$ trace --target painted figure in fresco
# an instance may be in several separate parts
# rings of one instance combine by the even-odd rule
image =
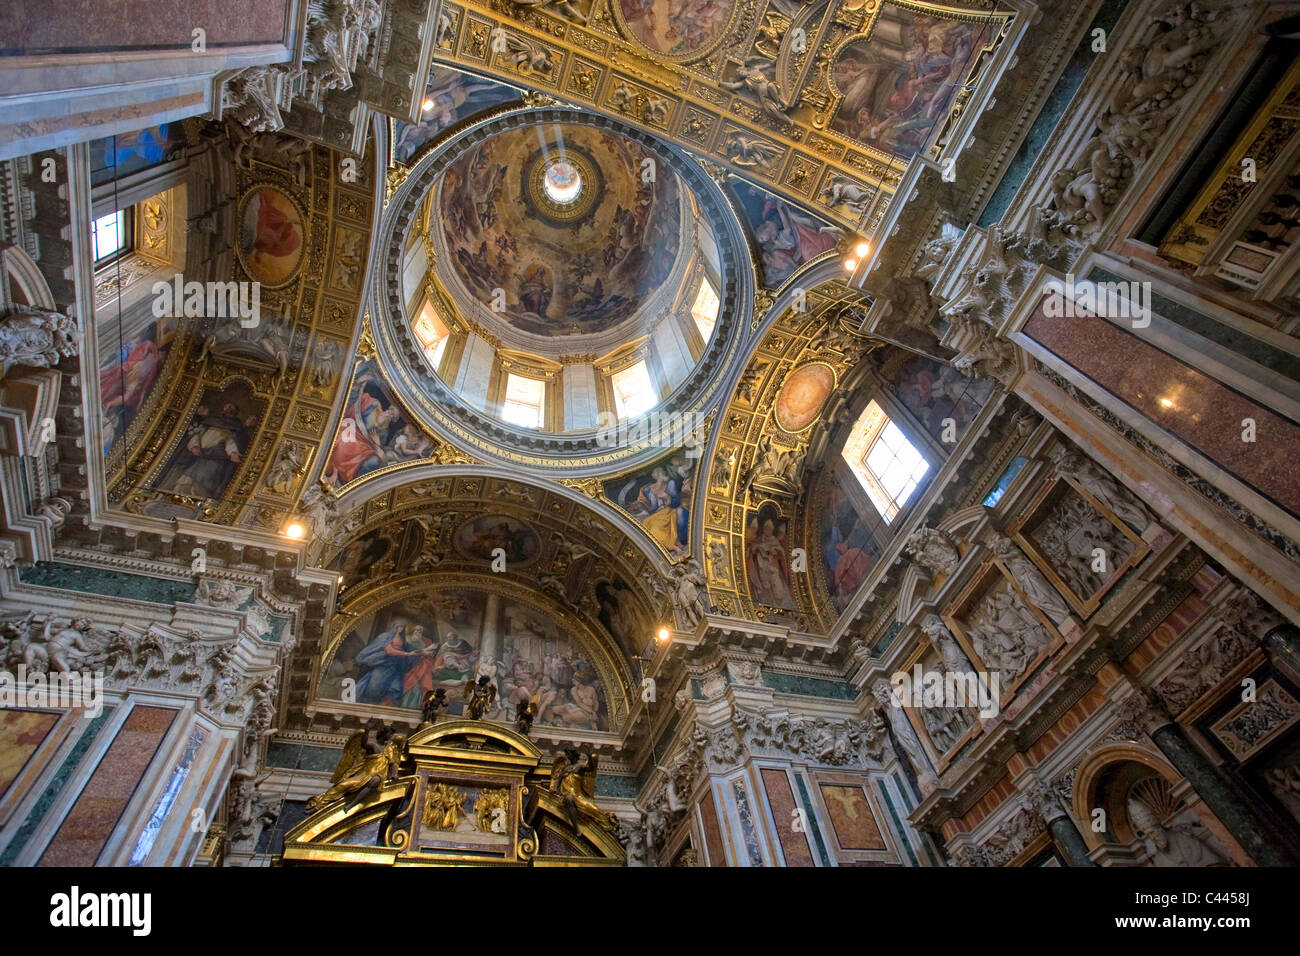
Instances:
[[[526,560],[531,539],[528,531],[523,528],[512,528],[510,523],[501,520],[495,526],[474,531],[472,541],[468,549],[472,554],[486,559],[493,557],[492,552],[498,548],[504,549],[507,561],[516,562]]]
[[[827,516],[822,535],[823,557],[826,565],[828,590],[837,609],[842,611],[879,555],[871,535],[870,530],[840,484],[840,475],[838,471],[831,479],[827,497]]]
[[[324,478],[336,487],[383,467],[390,460],[387,448],[393,424],[401,420],[401,412],[397,405],[391,402],[380,387],[373,379],[364,376],[356,396],[346,409],[338,436],[325,469]]]
[[[908,48],[902,59],[852,46],[833,67],[834,82],[844,95],[831,127],[879,148],[905,156],[913,155],[924,145],[936,123],[945,117],[974,47],[973,24],[955,23],[918,14],[902,27]]]
[[[153,340],[139,339],[127,343],[121,350],[121,361],[103,368],[100,373],[100,389],[105,415],[104,450],[106,454],[117,437],[124,433],[142,404],[157,376],[162,360],[162,352]]]
[[[424,102],[431,105],[422,111],[419,124],[398,123],[394,157],[400,163],[406,164],[419,149],[445,129],[465,118],[490,106],[516,99],[518,94],[504,85],[469,75],[447,67],[433,66],[425,91]]]
[[[226,400],[218,413],[212,413],[206,404],[199,406],[194,419],[188,428],[182,449],[160,483],[159,488],[194,497],[218,498],[240,464],[249,440],[249,429],[258,422],[255,416],[239,419],[237,404]]]
[[[256,232],[252,242],[253,261],[262,256],[277,258],[288,256],[295,252],[301,244],[302,239],[300,225],[277,208],[277,195],[267,190],[261,190],[257,196],[258,208],[256,212]]]
[[[392,545],[390,540],[376,531],[372,531],[350,542],[331,563],[331,568],[338,571],[347,581],[351,582],[368,576],[377,563],[386,557]]]
[[[599,696],[594,686],[586,682],[586,675],[579,672],[574,674],[567,698],[554,705],[552,709],[554,716],[568,724],[594,730],[599,729],[599,711],[600,707]]]
[[[973,384],[952,367],[939,364],[923,357],[917,357],[903,366],[896,379],[896,389],[901,401],[918,419],[933,437],[942,441],[945,420],[951,418],[955,424],[956,432],[959,437],[973,419],[987,397],[987,390],[977,383]]]
[[[747,545],[747,559],[749,563],[750,582],[754,598],[762,603],[784,607],[793,607],[794,603],[789,584],[789,569],[784,531],[786,523],[782,522],[782,532],[779,536],[773,518],[764,518],[761,522],[756,518],[751,520]]]
[[[689,522],[689,503],[693,488],[692,479],[693,466],[675,455],[668,463],[653,468],[648,481],[637,487],[638,482],[645,481],[644,476],[629,483],[619,495],[620,501],[634,517],[638,518],[651,536],[673,555],[683,555],[688,550]],[[632,501],[627,500],[635,489],[635,496]]]
[[[597,582],[594,590],[597,603],[599,607],[598,618],[614,638],[624,647],[631,647],[635,644],[633,635],[637,626],[630,591],[624,583],[601,580]]]
[[[520,286],[519,296],[521,304],[525,310],[542,318],[547,318],[547,310],[552,294],[552,284],[549,272],[542,264],[534,263],[524,270]]]
[[[432,655],[436,649],[434,643],[424,636],[423,628],[417,626],[408,633],[408,624],[403,621],[377,636],[356,656],[356,664],[369,668],[356,684],[357,701],[388,706],[400,706],[405,692],[406,676],[419,659]],[[416,695],[416,707],[421,698]]]
[[[477,650],[454,631],[431,654],[422,654],[404,674],[400,706],[410,709],[418,709],[420,701],[440,683],[458,685],[472,674],[477,657]],[[425,640],[423,625],[417,625],[412,628],[412,639],[417,643],[427,643],[432,647],[434,642]]]
[[[773,197],[766,197],[759,221],[755,226],[754,234],[761,251],[766,286],[773,288],[780,285],[800,266],[836,246],[836,236],[823,230],[825,226],[812,217]]]

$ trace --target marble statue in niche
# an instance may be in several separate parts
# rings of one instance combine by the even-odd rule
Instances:
[[[1136,834],[1146,843],[1152,865],[1159,867],[1193,867],[1230,865],[1230,861],[1215,845],[1207,829],[1200,822],[1162,823],[1153,808],[1137,797],[1130,796],[1126,804],[1131,824]]]

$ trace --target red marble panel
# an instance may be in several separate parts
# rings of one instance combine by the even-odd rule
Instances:
[[[9,788],[24,768],[28,761],[48,735],[59,719],[59,715],[55,713],[9,709],[0,710],[0,799],[5,796]]]
[[[207,48],[236,45],[273,44],[285,42],[288,0],[186,0],[185,4],[169,0],[125,0],[111,4],[98,0],[5,0],[0,6],[0,53],[9,55],[68,52],[79,53],[157,49],[191,49],[194,28],[204,29]]]
[[[1300,471],[1294,464],[1295,451],[1300,447],[1300,425],[1266,408],[1109,321],[1090,315],[1054,318],[1044,315],[1042,302],[1022,330],[1131,408],[1291,513],[1300,516]],[[1242,420],[1250,417],[1256,421],[1256,442],[1242,441]]]
[[[166,708],[137,706],[131,712],[39,860],[37,866],[93,866],[163,740],[177,712]]]
[[[786,771],[776,768],[763,768],[761,774],[774,819],[779,840],[787,867],[810,867],[815,865],[811,847],[808,841],[807,827],[815,825],[811,820],[804,820],[802,832],[794,829],[796,803]]]
[[[722,835],[716,808],[714,796],[710,787],[700,804],[703,833],[708,856],[709,866],[714,867],[726,866],[725,846]]]
[[[820,783],[819,787],[840,847],[846,850],[886,850],[886,844],[875,821],[870,805],[862,786]]]

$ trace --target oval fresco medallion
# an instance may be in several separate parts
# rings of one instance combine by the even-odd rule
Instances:
[[[268,286],[282,286],[293,280],[301,264],[305,245],[305,231],[302,211],[295,201],[286,193],[272,186],[263,185],[251,190],[242,200],[239,213],[238,257],[245,271],[254,279]]]
[[[625,32],[650,50],[675,59],[687,60],[700,57],[711,51],[722,39],[730,22],[735,4],[730,0],[618,0],[612,6]]]
[[[514,518],[502,515],[484,515],[466,522],[459,527],[454,536],[454,543],[458,551],[464,556],[475,560],[492,561],[497,548],[502,549],[507,563],[517,565],[525,564],[535,559],[540,551],[540,538],[530,526]]]
[[[798,433],[813,423],[835,386],[835,375],[830,367],[822,363],[814,363],[802,367],[793,372],[782,387],[775,404],[775,419],[780,428],[789,433]]]

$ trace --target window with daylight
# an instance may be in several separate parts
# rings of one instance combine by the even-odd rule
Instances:
[[[886,522],[891,522],[908,502],[929,470],[929,464],[874,399],[856,422],[842,451],[843,456]]]
[[[101,266],[130,250],[130,210],[119,210],[94,221],[92,229],[92,243],[95,267]]]
[[[709,340],[716,324],[720,304],[720,300],[712,284],[708,279],[704,278],[690,312],[705,343]]]
[[[446,326],[436,315],[430,303],[426,302],[413,325],[413,329],[425,352],[427,358],[434,370],[438,369],[449,338],[449,331]]]
[[[545,381],[529,379],[512,373],[508,375],[505,397],[502,410],[502,416],[507,422],[531,429],[541,428],[544,420]]]
[[[657,404],[658,398],[651,382],[646,363],[642,360],[631,366],[613,374],[611,378],[615,399],[616,412],[619,419],[633,418],[651,409]]]

